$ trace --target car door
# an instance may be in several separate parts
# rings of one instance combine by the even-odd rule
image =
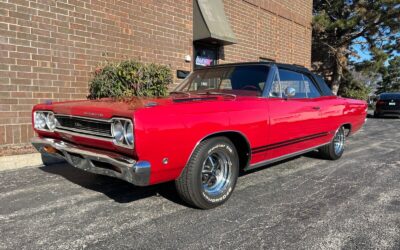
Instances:
[[[319,86],[314,79],[311,74],[303,74],[304,84],[308,92],[307,96],[309,100],[313,102],[313,107],[319,111],[319,116],[317,120],[311,124],[313,130],[317,133],[322,133],[327,132],[334,133],[338,127],[340,123],[338,117],[342,117],[343,109],[345,108],[343,103],[337,101],[337,96],[325,96],[321,95],[321,91],[319,90]]]
[[[270,88],[268,101],[270,126],[269,127],[269,133],[268,144],[265,148],[267,151],[267,158],[271,159],[306,149],[312,147],[319,136],[318,127],[315,125],[319,118],[319,110],[320,108],[315,100],[319,98],[318,92],[311,94],[310,86],[305,84],[304,77],[302,73],[279,67]],[[289,97],[285,96],[285,88],[291,88],[295,89],[296,93],[294,97]]]

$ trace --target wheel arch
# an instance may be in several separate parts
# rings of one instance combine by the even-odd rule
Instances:
[[[238,154],[239,160],[239,169],[242,170],[247,166],[249,165],[251,157],[251,149],[250,144],[247,138],[244,134],[239,131],[219,131],[207,135],[197,142],[192,151],[188,159],[186,164],[188,163],[193,154],[193,153],[197,147],[201,142],[214,137],[218,137],[222,136],[228,138],[234,145]]]
[[[346,131],[347,129],[346,137],[350,136],[350,135],[352,131],[352,124],[350,123],[347,123],[343,124],[340,126],[345,128]]]

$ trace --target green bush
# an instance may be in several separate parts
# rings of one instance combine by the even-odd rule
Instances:
[[[363,87],[363,88],[356,89],[352,89],[346,88],[339,94],[344,97],[356,99],[363,100],[367,100],[370,93],[371,93],[371,89],[367,87]]]
[[[371,88],[365,84],[365,82],[360,81],[356,79],[348,72],[345,73],[345,74],[338,92],[338,95],[349,98],[357,99],[366,101],[371,92]]]
[[[95,69],[94,76],[89,83],[89,99],[95,99],[107,97],[123,98],[124,97],[141,96],[152,97],[163,96],[167,95],[168,85],[172,83],[172,71],[168,66],[152,64],[145,64],[132,60],[128,60],[117,63],[106,63],[103,67]]]

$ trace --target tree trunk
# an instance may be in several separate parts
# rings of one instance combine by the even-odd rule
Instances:
[[[338,92],[340,87],[341,82],[342,82],[344,66],[345,68],[347,65],[347,60],[348,60],[345,53],[346,53],[346,47],[341,47],[340,49],[339,47],[335,56],[336,61],[334,70],[333,74],[332,85],[331,84],[332,91],[336,96]]]
[[[342,74],[343,70],[341,66],[339,65],[338,64],[336,68],[335,66],[335,70],[333,75],[333,79],[331,87],[333,94],[337,95],[340,85],[342,78]]]

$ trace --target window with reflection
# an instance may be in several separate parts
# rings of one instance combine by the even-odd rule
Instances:
[[[190,74],[174,91],[193,92],[200,92],[213,91],[231,93],[239,95],[250,95],[261,96],[265,86],[269,69],[268,66],[262,65],[242,65],[238,66],[228,66],[212,68],[209,68],[197,70]]]

